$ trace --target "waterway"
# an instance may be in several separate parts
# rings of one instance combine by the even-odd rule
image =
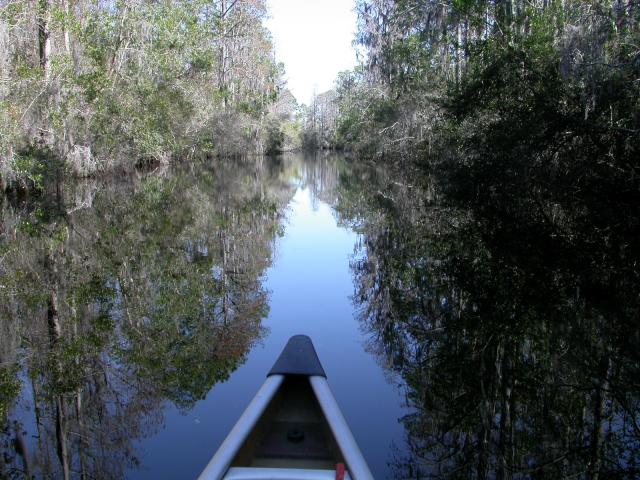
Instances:
[[[158,169],[124,178],[48,184],[41,196],[2,199],[0,210],[0,478],[194,478],[202,470],[261,384],[290,335],[307,334],[313,340],[337,400],[376,478],[622,478],[638,478],[640,467],[640,282],[636,239],[622,223],[602,228],[602,211],[564,210],[544,199],[464,205],[447,201],[426,176],[334,155],[289,155],[280,157],[206,161]]]

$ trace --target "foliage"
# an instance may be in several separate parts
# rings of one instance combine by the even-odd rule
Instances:
[[[637,176],[640,139],[639,11],[633,2],[594,1],[507,2],[479,1],[436,2],[365,0],[358,2],[359,26],[357,41],[365,52],[361,74],[340,78],[346,87],[340,101],[339,131],[348,149],[401,166],[393,177],[345,185],[349,202],[340,211],[363,232],[362,250],[353,265],[362,324],[371,332],[372,347],[405,382],[408,402],[417,411],[403,419],[411,454],[396,461],[397,478],[635,478],[638,473],[638,349],[639,275],[640,182]]]
[[[352,73],[338,78],[338,87],[351,94],[340,95],[340,131],[345,147],[368,156],[423,157],[439,147],[443,134],[447,134],[447,115],[454,102],[461,102],[460,109],[475,105],[484,110],[475,112],[487,120],[501,114],[499,102],[509,95],[493,97],[494,105],[484,102],[488,96],[463,99],[457,91],[474,79],[488,79],[500,54],[514,67],[513,78],[502,78],[510,92],[525,94],[540,78],[514,78],[519,74],[515,58],[506,59],[517,51],[526,56],[528,62],[537,61],[555,65],[564,85],[574,89],[565,99],[569,108],[582,109],[588,119],[605,113],[604,107],[595,112],[600,99],[595,89],[599,82],[613,81],[608,87],[621,90],[629,85],[634,92],[637,72],[631,68],[637,61],[638,21],[638,10],[631,4],[601,0],[594,2],[524,2],[462,1],[445,4],[435,2],[363,0],[357,3],[359,29],[356,40],[362,49],[362,64]],[[635,113],[624,120],[630,130],[634,130]],[[548,84],[550,98],[556,94],[553,83]],[[508,100],[515,103],[520,95],[511,95]]]
[[[452,120],[452,139],[459,146],[453,156],[439,164],[444,174],[444,189],[450,198],[471,209],[479,225],[486,225],[494,238],[503,236],[520,238],[519,244],[503,246],[517,251],[509,253],[521,255],[525,252],[531,258],[554,267],[560,264],[572,269],[588,263],[599,273],[581,286],[585,292],[597,293],[612,300],[625,288],[618,281],[635,275],[629,268],[640,256],[633,242],[623,241],[638,236],[640,221],[636,211],[640,201],[640,183],[635,173],[640,155],[639,104],[640,89],[636,80],[640,75],[638,62],[626,62],[588,74],[589,78],[564,78],[549,38],[527,37],[504,49],[489,42],[482,54],[481,66],[474,68],[447,106]],[[496,217],[501,219],[500,225],[493,222]],[[584,98],[592,99],[585,105]]]
[[[18,368],[14,365],[0,366],[0,419],[3,423],[7,417],[9,409],[14,401],[19,396],[21,385],[17,378]]]
[[[334,90],[330,90],[319,94],[314,93],[310,106],[303,105],[301,111],[302,122],[301,129],[301,137],[302,147],[308,151],[313,151],[321,149],[336,149],[341,147],[337,140],[335,133],[337,125],[337,92]]]
[[[260,120],[278,98],[283,68],[274,62],[269,32],[261,25],[267,11],[263,0],[218,1],[212,2],[193,1],[91,4],[87,2],[63,2],[39,1],[35,10],[31,0],[18,0],[0,8],[0,65],[3,75],[0,91],[0,123],[3,133],[0,143],[0,174],[4,187],[15,182],[33,183],[32,176],[19,152],[28,148],[47,149],[66,163],[70,174],[86,176],[120,167],[129,170],[141,164],[165,163],[176,157],[190,157],[197,148],[211,148],[215,154],[262,151],[269,132],[264,131]],[[226,137],[238,135],[239,141],[232,151],[218,147]],[[215,138],[211,138],[212,125],[216,125]]]

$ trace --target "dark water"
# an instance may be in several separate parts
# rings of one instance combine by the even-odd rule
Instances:
[[[252,397],[289,336],[300,333],[312,336],[336,398],[377,478],[637,478],[640,460],[638,290],[636,269],[610,275],[616,292],[583,290],[580,279],[603,272],[593,265],[561,269],[530,255],[517,255],[504,237],[502,244],[470,221],[470,213],[440,203],[427,183],[332,156],[288,156],[277,159],[241,160],[156,171],[120,182],[90,181],[56,187],[38,199],[3,201],[0,229],[0,442],[0,477],[23,478],[26,470],[40,478],[193,478],[200,472]]]

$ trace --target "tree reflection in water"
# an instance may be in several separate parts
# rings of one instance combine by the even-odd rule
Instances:
[[[401,448],[391,461],[395,478],[637,478],[640,472],[640,339],[637,326],[639,291],[637,267],[618,265],[611,261],[620,245],[633,245],[634,239],[611,235],[599,242],[596,234],[581,244],[578,230],[572,244],[584,247],[563,250],[562,256],[543,242],[553,243],[553,237],[536,230],[535,218],[522,216],[518,222],[497,212],[472,212],[439,203],[417,178],[359,166],[342,177],[337,206],[341,219],[362,233],[359,251],[351,263],[356,282],[354,300],[359,309],[361,322],[382,362],[403,379],[408,406],[414,411],[402,419],[407,434],[408,454]]]
[[[149,435],[162,424],[163,405],[168,401],[185,411],[206,395],[215,383],[223,381],[242,363],[250,347],[264,335],[261,322],[268,312],[267,293],[262,286],[262,278],[271,261],[273,241],[280,231],[282,211],[293,194],[293,187],[281,179],[281,167],[261,161],[239,161],[217,164],[215,169],[192,167],[173,172],[156,172],[127,183],[100,185],[90,181],[75,185],[61,185],[37,199],[3,204],[0,244],[0,420],[2,424],[0,470],[1,477],[122,478],[126,469],[138,466],[135,441]]]
[[[568,222],[561,225],[564,243],[554,241],[558,229],[537,228],[536,208],[515,198],[479,212],[443,204],[427,180],[325,157],[303,165],[285,160],[218,163],[213,170],[196,166],[173,172],[154,172],[135,181],[106,185],[90,182],[62,186],[36,200],[3,203],[0,230],[0,363],[1,477],[120,477],[139,464],[136,444],[162,426],[164,407],[170,403],[185,412],[242,363],[252,345],[262,337],[268,306],[262,278],[271,261],[274,238],[282,232],[282,215],[295,190],[291,177],[336,209],[339,221],[360,233],[359,250],[352,261],[359,318],[382,365],[400,379],[411,413],[401,419],[408,437],[391,460],[394,478],[637,478],[640,466],[640,339],[637,327],[639,297],[636,244],[615,224],[602,242],[599,236]]]

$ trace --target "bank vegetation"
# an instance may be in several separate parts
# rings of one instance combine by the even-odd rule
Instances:
[[[284,97],[283,66],[275,62],[270,33],[262,24],[267,12],[265,0],[190,0],[153,2],[135,1],[95,2],[63,0],[2,0],[0,7],[0,187],[30,189],[41,187],[53,170],[78,176],[87,176],[102,172],[126,170],[201,155],[236,155],[280,150],[285,142],[296,135],[290,108],[290,95]]]

